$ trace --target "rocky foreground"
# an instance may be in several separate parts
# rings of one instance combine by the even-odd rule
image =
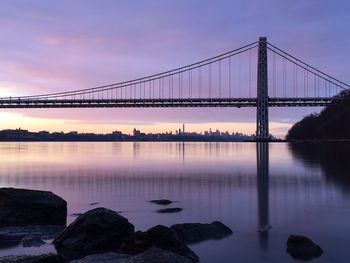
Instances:
[[[103,207],[95,208],[80,215],[69,225],[65,227],[67,214],[67,203],[61,198],[50,192],[8,188],[0,188],[0,246],[20,245],[25,246],[40,246],[46,243],[44,239],[51,238],[58,254],[51,254],[35,256],[11,256],[0,258],[0,263],[93,263],[97,262],[106,263],[191,263],[200,261],[199,257],[187,245],[211,239],[221,239],[233,234],[232,230],[222,223],[217,221],[209,224],[193,223],[176,224],[170,227],[157,225],[145,231],[135,231],[135,226],[119,213]],[[320,256],[323,252],[321,248],[306,237],[290,235],[287,244],[287,252],[296,259],[308,260]],[[152,200],[151,202],[160,205],[168,205],[173,202],[166,200]]]

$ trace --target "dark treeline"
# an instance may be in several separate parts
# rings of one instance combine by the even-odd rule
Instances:
[[[288,132],[286,139],[289,140],[350,140],[350,91],[343,91],[333,98],[333,103],[325,108],[318,114],[311,114],[305,117],[299,122],[293,125],[293,126]]]

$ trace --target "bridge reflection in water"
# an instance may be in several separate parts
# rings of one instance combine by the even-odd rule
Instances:
[[[268,244],[268,231],[270,227],[269,222],[269,147],[268,143],[264,142],[256,143],[257,163],[257,180],[258,202],[258,210],[260,242],[262,248],[266,248]]]

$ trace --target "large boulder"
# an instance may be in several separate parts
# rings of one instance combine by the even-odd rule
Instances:
[[[304,236],[298,235],[290,235],[287,241],[287,251],[293,258],[303,260],[310,260],[310,259],[318,257],[322,255],[323,251],[320,246],[316,244],[310,239]]]
[[[206,240],[213,239],[221,239],[230,236],[233,232],[231,229],[222,223],[217,221],[215,221],[210,224],[192,223],[177,224],[170,227],[176,234],[188,244],[192,244],[201,242]]]
[[[67,204],[65,200],[51,192],[45,191],[9,188],[0,188],[0,227],[7,226],[43,225],[65,225],[67,217]]]
[[[143,252],[147,250],[152,247],[157,247],[167,251],[169,251],[182,256],[194,262],[198,262],[199,260],[198,256],[188,247],[182,239],[178,238],[178,237],[170,228],[160,225],[156,225],[158,226],[153,227],[145,232],[137,232],[129,238],[125,239],[120,249],[121,253],[132,254],[138,254]]]
[[[68,254],[73,251],[81,255],[87,255],[99,252],[119,249],[122,243],[122,239],[128,237],[134,233],[134,226],[125,218],[114,211],[104,208],[96,208],[87,212],[80,216],[67,227],[54,241],[55,246],[58,251],[63,254]],[[70,256],[75,256],[71,254]]]

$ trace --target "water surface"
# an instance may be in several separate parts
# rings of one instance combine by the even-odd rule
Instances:
[[[254,143],[215,143],[129,142],[95,143],[65,142],[14,143],[0,143],[0,186],[49,190],[63,197],[68,203],[68,223],[72,222],[76,217],[71,214],[84,212],[95,207],[101,206],[119,211],[133,223],[137,230],[145,230],[157,224],[171,225],[176,223],[221,221],[233,229],[234,233],[231,237],[218,241],[208,241],[190,247],[200,256],[202,262],[296,262],[286,252],[286,240],[290,234],[301,234],[309,236],[325,250],[324,255],[313,262],[350,262],[350,252],[347,248],[350,241],[350,194],[350,144],[296,144],[274,143],[258,146]],[[156,214],[158,207],[147,200],[165,198],[177,201],[171,206],[185,208],[182,212],[175,214]],[[53,251],[51,244],[38,248],[27,248],[13,247],[0,250],[0,255],[21,254],[29,253],[34,254]],[[268,232],[258,232],[267,226],[273,226]],[[89,205],[98,201],[98,205]]]

